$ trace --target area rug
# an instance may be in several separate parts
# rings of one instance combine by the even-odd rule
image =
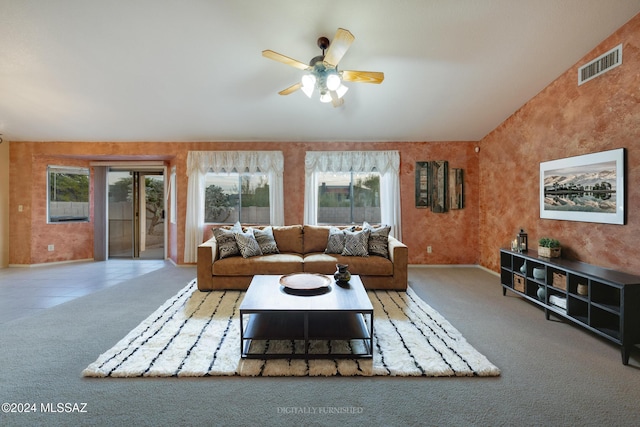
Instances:
[[[240,352],[239,307],[245,293],[241,291],[223,291],[199,292],[195,279],[167,301],[127,335],[82,372],[85,377],[187,377],[220,376],[409,376],[439,377],[444,376],[499,376],[501,371],[470,345],[448,321],[415,294],[410,287],[407,292],[387,291],[368,291],[374,310],[374,346],[373,359],[241,359]],[[349,346],[358,346],[359,341],[351,342],[313,341],[310,351],[325,352],[341,352]],[[280,352],[301,343],[288,341],[268,342],[262,342],[264,352]]]

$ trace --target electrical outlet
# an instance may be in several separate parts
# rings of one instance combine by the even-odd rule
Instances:
[[[54,251],[54,246],[53,244],[49,244],[48,247],[48,251]]]
[[[18,205],[18,212],[23,212],[23,205]]]
[[[432,253],[432,246],[427,246],[427,253]]]

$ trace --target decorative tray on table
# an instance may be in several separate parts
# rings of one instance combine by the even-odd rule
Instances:
[[[327,292],[331,283],[331,279],[325,275],[314,273],[295,273],[282,276],[279,281],[286,291],[291,291],[299,293],[304,292],[318,293]]]

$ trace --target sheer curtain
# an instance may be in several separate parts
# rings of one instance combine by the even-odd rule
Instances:
[[[205,177],[208,172],[221,173],[234,170],[252,173],[260,172],[269,175],[270,189],[270,219],[272,225],[284,225],[284,213],[283,180],[284,158],[281,151],[189,151],[187,159],[187,171],[188,181],[184,259],[184,263],[192,263],[197,261],[197,246],[202,243],[204,230],[204,213]]]
[[[312,151],[306,153],[305,162],[305,195],[304,218],[305,224],[317,224],[317,199],[318,185],[316,172],[367,172],[376,171],[381,174],[380,189],[381,222],[392,227],[389,234],[401,240],[401,219],[400,186],[399,176],[400,158],[398,151]]]

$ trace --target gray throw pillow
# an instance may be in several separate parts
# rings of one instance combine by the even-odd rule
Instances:
[[[343,252],[345,243],[345,236],[344,231],[336,227],[330,227],[329,231],[329,235],[326,250],[325,248],[325,253],[330,254],[340,254]]]
[[[213,234],[216,240],[216,246],[217,244],[220,259],[232,256],[236,256],[240,254],[239,248],[236,242],[235,233],[243,231],[239,222],[235,222],[237,223],[230,229],[217,228],[213,229]]]
[[[369,235],[370,234],[369,230],[354,231],[346,230],[344,231],[345,239],[345,243],[344,248],[341,254],[344,256],[354,256],[369,257],[368,249]]]
[[[388,237],[390,230],[390,226],[385,225],[375,228],[366,222],[363,222],[363,230],[369,230],[370,232],[368,244],[368,249],[369,255],[382,256],[380,257],[389,258],[388,243]]]
[[[248,258],[250,257],[262,255],[262,252],[254,235],[252,229],[249,229],[245,232],[236,233],[235,236],[238,248],[243,258]]]
[[[253,229],[253,233],[263,255],[268,254],[278,254],[279,250],[275,241],[272,227],[268,226],[263,228],[262,230],[258,229]]]

